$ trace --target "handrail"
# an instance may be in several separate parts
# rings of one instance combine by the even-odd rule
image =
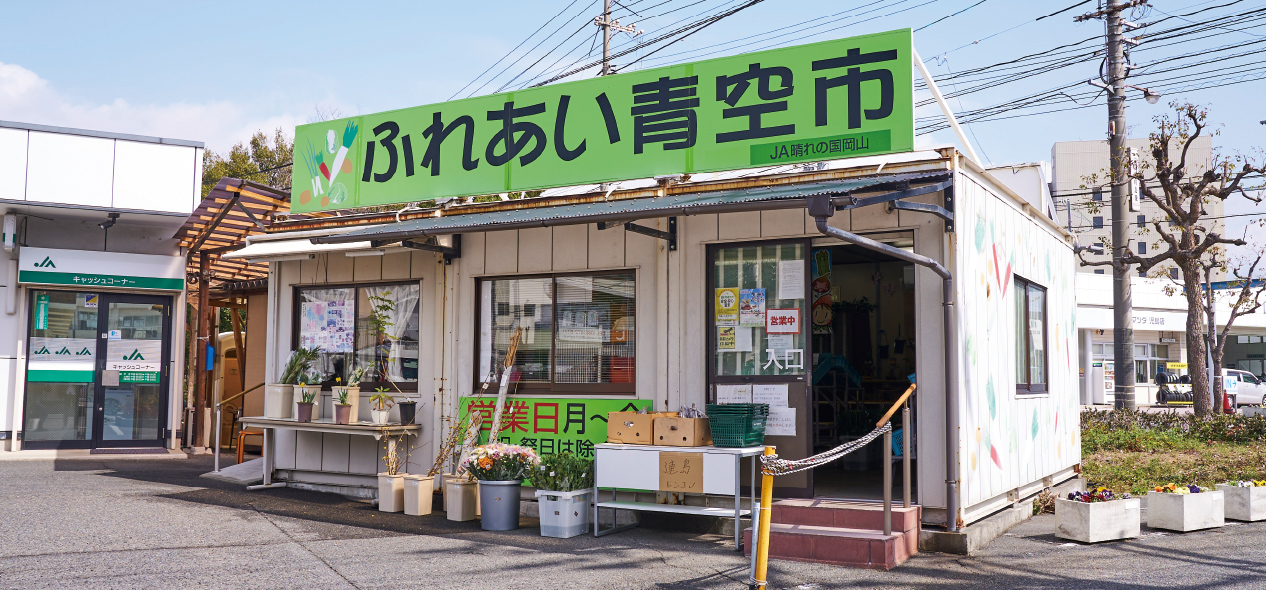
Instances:
[[[261,383],[251,388],[234,395],[217,403],[217,407],[222,406],[223,404],[243,396],[265,385],[265,383]]]
[[[889,421],[892,416],[916,389],[916,384],[912,383],[909,387],[898,399],[877,423],[875,428],[880,428]]]

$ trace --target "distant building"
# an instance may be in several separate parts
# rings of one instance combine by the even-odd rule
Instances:
[[[1110,159],[1108,141],[1056,142],[1052,148],[1052,171],[1050,190],[1060,223],[1078,238],[1080,245],[1105,244],[1105,253],[1101,256],[1086,254],[1086,260],[1107,260],[1111,255],[1109,247],[1112,227],[1111,190],[1108,180]],[[1128,213],[1131,226],[1130,249],[1143,257],[1167,248],[1151,224],[1152,220],[1165,220],[1165,214],[1145,197],[1140,199],[1140,211]],[[1211,137],[1198,137],[1187,154],[1189,176],[1201,174],[1211,166],[1213,157]],[[1205,205],[1208,218],[1215,231],[1224,232],[1223,203],[1218,201]],[[1152,161],[1148,139],[1127,139],[1126,147],[1137,151],[1147,161]],[[1078,272],[1112,275],[1108,266],[1078,266]],[[1152,269],[1150,274],[1178,272],[1172,264]]]

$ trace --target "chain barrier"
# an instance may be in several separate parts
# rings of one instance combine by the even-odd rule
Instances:
[[[861,438],[836,447],[830,450],[807,458],[795,460],[783,459],[776,454],[761,456],[762,473],[768,475],[781,476],[811,469],[835,460],[865,445],[884,434],[892,431],[892,422],[886,422],[884,426],[875,430]]]

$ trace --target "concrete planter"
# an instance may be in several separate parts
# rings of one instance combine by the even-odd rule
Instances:
[[[560,538],[570,538],[584,533],[592,527],[592,512],[591,503],[593,492],[592,488],[578,491],[561,492],[538,490],[534,493],[538,499],[541,536]]]
[[[265,384],[264,417],[271,418],[287,419],[292,417],[293,405],[294,400],[293,385],[285,384]]]
[[[1247,417],[1260,416],[1266,416],[1266,407],[1256,406],[1246,406],[1239,408],[1242,415]]]
[[[1086,543],[1092,543],[1138,537],[1140,532],[1141,501],[1136,498],[1091,503],[1060,499],[1056,499],[1055,508],[1057,525],[1055,537]]]
[[[403,512],[405,502],[404,493],[404,475],[390,475],[386,473],[378,473],[378,510],[385,512]]]
[[[1257,521],[1266,520],[1266,487],[1243,487],[1219,484],[1215,487],[1225,495],[1225,518],[1243,521]]]
[[[403,477],[404,507],[404,513],[408,515],[429,515],[432,511],[434,484],[434,477],[421,475],[407,475]]]
[[[1184,532],[1224,526],[1224,492],[1219,490],[1192,494],[1179,494],[1159,492],[1149,492],[1147,497],[1148,501],[1148,518],[1147,523],[1149,527]]]

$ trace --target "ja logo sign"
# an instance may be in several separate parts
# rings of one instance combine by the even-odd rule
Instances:
[[[57,268],[53,262],[50,257],[46,256],[44,260],[34,265],[37,268]]]
[[[130,354],[124,357],[124,360],[132,361],[136,361],[145,360],[143,356],[139,353],[139,349],[134,349],[133,353]]]

